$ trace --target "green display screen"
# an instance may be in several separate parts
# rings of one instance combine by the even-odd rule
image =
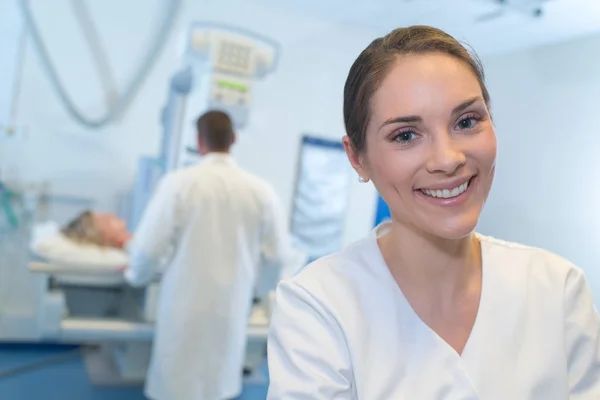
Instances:
[[[217,83],[219,87],[231,89],[236,90],[242,92],[247,92],[249,88],[245,85],[237,82],[233,82],[229,81],[219,80]]]

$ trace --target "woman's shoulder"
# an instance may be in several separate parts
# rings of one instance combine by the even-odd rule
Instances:
[[[564,257],[551,251],[538,247],[501,239],[492,236],[476,233],[477,236],[482,244],[483,257],[487,257],[488,261],[503,270],[509,271],[514,268],[521,269],[527,269],[531,272],[536,273],[542,273],[548,276],[562,279],[570,273],[574,271],[579,271],[581,270],[570,261]]]
[[[349,297],[356,296],[358,291],[362,291],[369,287],[369,282],[375,283],[381,280],[379,268],[376,237],[368,236],[346,246],[340,250],[311,262],[293,276],[282,279],[278,286],[288,289],[293,288],[308,293],[315,298],[335,298],[340,296]]]

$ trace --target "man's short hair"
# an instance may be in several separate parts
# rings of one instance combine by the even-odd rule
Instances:
[[[228,151],[234,141],[235,136],[231,119],[225,112],[213,110],[207,112],[198,118],[197,123],[197,128],[198,138],[202,137],[210,151]]]

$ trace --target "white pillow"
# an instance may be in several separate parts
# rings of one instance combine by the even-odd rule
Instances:
[[[39,256],[55,264],[64,265],[81,268],[83,273],[86,268],[98,270],[106,268],[108,270],[113,271],[128,265],[128,257],[127,253],[119,249],[105,247],[89,244],[80,244],[64,236],[60,231],[60,226],[54,222],[47,222],[33,227],[30,249]]]

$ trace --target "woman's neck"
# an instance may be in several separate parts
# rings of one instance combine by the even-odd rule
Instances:
[[[452,240],[443,239],[429,235],[424,232],[415,233],[415,231],[396,222],[392,222],[389,232],[378,240],[379,245],[386,262],[392,274],[401,286],[409,285],[412,289],[434,297],[444,302],[460,297],[473,283],[473,279],[481,276],[481,249],[478,239],[472,234],[460,239]]]

